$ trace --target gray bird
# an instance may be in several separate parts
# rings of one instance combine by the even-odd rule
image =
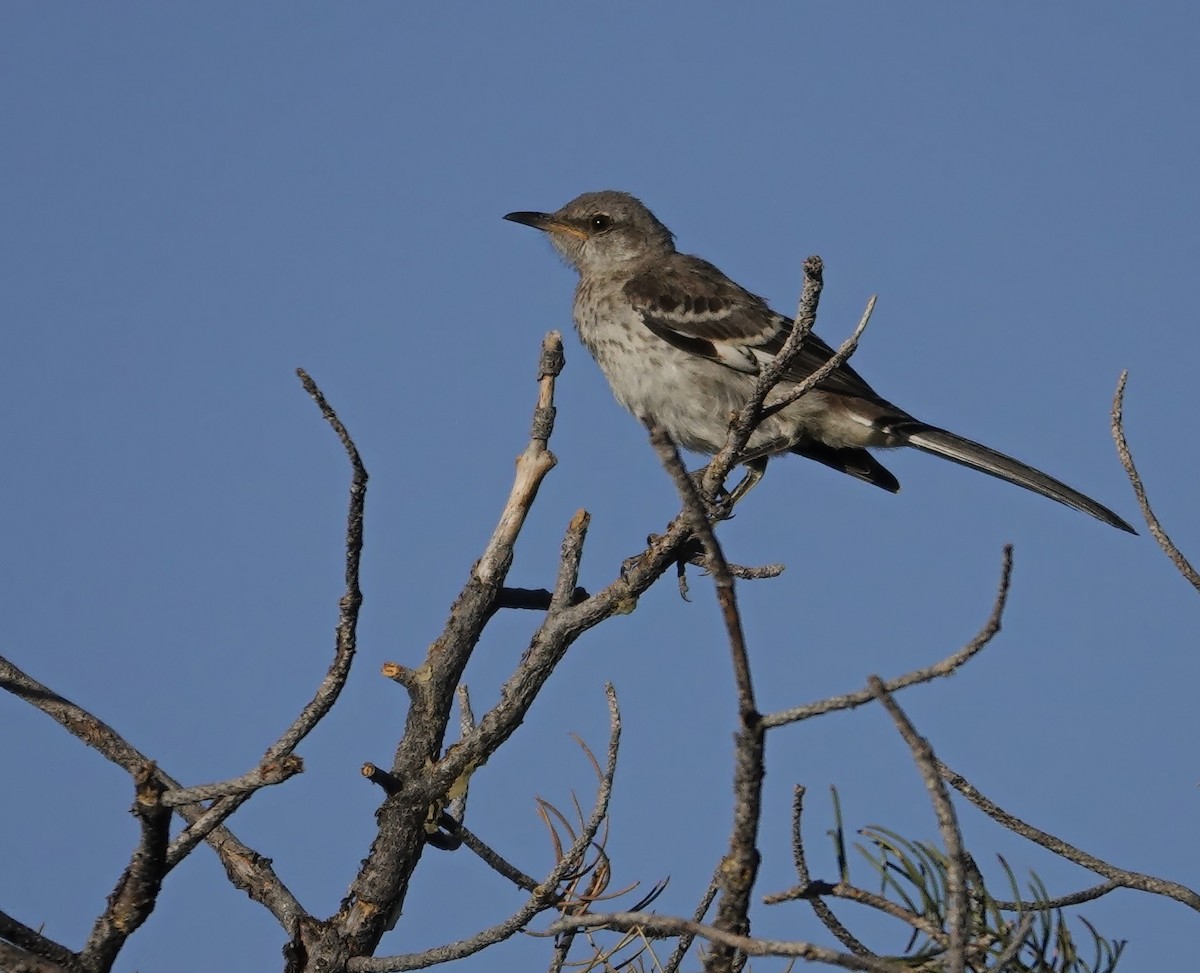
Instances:
[[[616,191],[584,193],[553,213],[520,211],[504,218],[545,231],[557,250],[579,273],[573,316],[578,335],[602,369],[617,400],[636,416],[653,416],[679,446],[707,455],[715,454],[725,442],[731,414],[742,408],[752,393],[759,370],[779,352],[791,331],[793,320],[772,310],[762,298],[742,288],[708,261],[676,251],[673,233],[634,196]],[[768,414],[753,432],[742,458],[751,472],[737,494],[757,482],[770,455],[795,453],[893,492],[900,490],[898,481],[866,448],[910,446],[1022,486],[1133,534],[1135,530],[1113,511],[1046,474],[997,451],[917,419],[880,396],[846,363],[798,401],[770,415],[770,406],[835,354],[829,345],[812,333],[766,403]]]

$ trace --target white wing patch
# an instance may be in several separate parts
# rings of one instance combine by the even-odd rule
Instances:
[[[737,371],[753,375],[760,374],[760,363],[770,360],[770,356],[766,356],[752,348],[728,342],[723,341],[713,343],[717,361]]]

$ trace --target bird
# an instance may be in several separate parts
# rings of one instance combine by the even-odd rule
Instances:
[[[618,402],[635,416],[655,420],[678,446],[706,455],[716,454],[725,443],[731,417],[750,399],[759,373],[785,345],[794,323],[704,259],[676,250],[674,234],[636,197],[620,190],[585,192],[553,212],[515,211],[503,219],[542,230],[561,256],[579,274],[572,315],[578,335],[603,372]],[[770,407],[835,355],[831,347],[811,332],[765,404],[764,414],[739,458],[750,472],[735,492],[739,498],[761,477],[770,457],[789,453],[805,457],[895,494],[901,484],[868,450],[908,446],[966,466],[1043,495],[1129,533],[1137,532],[1115,512],[1053,477],[996,450],[920,420],[878,394],[849,364],[842,364],[797,401],[773,412]]]

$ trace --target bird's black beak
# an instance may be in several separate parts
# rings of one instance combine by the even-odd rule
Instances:
[[[506,220],[526,225],[542,230],[547,230],[552,222],[551,214],[541,212],[525,211],[507,213],[503,218]]]
[[[585,230],[571,222],[566,222],[550,213],[522,211],[506,214],[504,219],[533,227],[553,235],[558,234],[577,238],[586,241],[588,236]]]

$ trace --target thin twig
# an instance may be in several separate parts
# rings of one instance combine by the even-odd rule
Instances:
[[[300,757],[293,754],[276,763],[263,765],[242,776],[210,784],[166,791],[162,796],[162,805],[169,807],[193,804],[222,797],[249,794],[259,789],[281,783],[303,771],[303,762]]]
[[[0,687],[27,701],[60,724],[79,739],[133,776],[139,768],[151,762],[149,758],[133,747],[111,727],[86,710],[33,679],[9,661],[0,656]],[[243,843],[224,826],[208,830],[205,839],[217,853],[232,883],[268,909],[286,929],[290,929],[307,913],[273,870],[270,859],[265,858]],[[175,810],[189,824],[199,822],[207,811],[203,806],[184,806]],[[168,789],[181,789],[182,785],[159,767],[155,777]]]
[[[851,335],[841,344],[833,356],[810,375],[788,390],[787,394],[772,403],[764,411],[767,416],[783,409],[814,389],[847,361],[853,354],[871,319],[877,300],[877,294],[869,298],[863,314]]]
[[[1130,451],[1123,428],[1123,402],[1128,373],[1122,370],[1114,397],[1111,415],[1111,429],[1121,463],[1133,488],[1137,501],[1152,536],[1180,573],[1193,587],[1200,591],[1200,575],[1166,533],[1152,508]]]
[[[510,863],[465,826],[460,826],[459,831],[463,844],[478,856],[489,867],[521,889],[531,892],[537,889],[539,882]]]
[[[1023,947],[1037,913],[1033,912],[1025,912],[1019,916],[1015,927],[1011,931],[1007,945],[995,959],[990,969],[996,973],[1004,973]],[[1039,911],[1050,908],[1043,903],[1039,903]]]
[[[621,727],[620,713],[614,688],[607,683],[606,690],[610,716],[610,734],[606,763],[591,814],[578,836],[546,878],[536,885],[528,901],[509,918],[464,940],[415,953],[378,957],[356,957],[346,962],[349,973],[395,973],[423,968],[463,958],[510,937],[539,913],[554,906],[559,898],[559,885],[565,878],[578,870],[607,816],[618,758]]]
[[[748,934],[750,898],[760,861],[757,843],[765,768],[765,735],[755,699],[747,649],[735,592],[735,582],[710,524],[705,506],[673,443],[664,429],[654,419],[642,418],[661,463],[674,481],[683,504],[685,517],[703,545],[725,627],[733,665],[740,726],[736,737],[734,784],[735,799],[734,820],[728,851],[722,867],[722,894],[714,922],[717,927],[738,934]],[[745,964],[726,943],[716,943],[704,966],[713,973],[734,973]]]
[[[1060,909],[1096,900],[1121,887],[1121,883],[1115,879],[1110,879],[1092,886],[1070,893],[1043,900],[1039,899],[1036,904],[1039,910],[1046,911]],[[1021,912],[1030,904],[1017,901],[993,900],[992,904],[999,910],[1009,912]]]
[[[906,964],[888,962],[884,960],[841,953],[806,942],[763,939],[733,933],[687,919],[635,912],[593,914],[564,918],[551,925],[547,932],[555,935],[571,928],[608,928],[620,931],[637,930],[649,937],[662,938],[689,934],[703,938],[710,942],[747,955],[793,957],[840,967],[845,969],[869,971],[873,973],[908,973],[911,968]]]
[[[723,861],[717,865],[706,890],[693,913],[692,921],[700,925],[719,892]],[[662,973],[677,973],[695,938],[695,933],[685,932],[678,937],[675,947],[667,961],[662,968]]]
[[[823,261],[816,255],[807,258],[803,264],[803,283],[796,316],[790,333],[779,353],[760,371],[752,396],[732,420],[725,445],[714,457],[705,472],[704,487],[706,495],[713,496],[739,458],[762,416],[764,403],[801,350],[804,342],[815,325],[820,296],[823,286]]]
[[[266,751],[261,760],[261,767],[281,766],[299,744],[331,710],[346,684],[356,651],[357,623],[363,598],[359,582],[364,533],[365,504],[368,474],[357,448],[343,423],[313,379],[301,368],[296,373],[304,389],[315,402],[346,452],[352,470],[345,535],[345,590],[339,601],[339,617],[336,629],[334,657],[312,697],[292,723]],[[168,863],[172,867],[184,858],[213,829],[235,812],[256,791],[250,790],[218,799],[201,816],[174,839],[168,852]]]
[[[968,915],[962,832],[946,787],[938,773],[936,758],[928,740],[919,734],[906,714],[887,691],[880,677],[873,675],[868,680],[869,688],[891,717],[902,737],[909,747],[915,763],[928,790],[947,857],[946,882],[947,913],[946,922],[948,935],[946,965],[947,973],[961,973],[965,970]]]
[[[1170,897],[1200,912],[1200,894],[1187,886],[1148,875],[1116,867],[1070,844],[1031,825],[1001,808],[984,795],[967,779],[939,760],[937,765],[940,776],[980,810],[1007,829],[1041,846],[1055,854],[1117,883],[1122,887]]]
[[[883,683],[888,693],[950,675],[981,651],[1001,629],[1001,622],[1009,594],[1013,562],[1013,550],[1011,545],[1004,545],[1002,556],[1001,574],[993,608],[988,618],[976,636],[960,649],[933,665],[912,671]],[[874,697],[869,688],[856,692],[832,697],[802,706],[767,714],[763,718],[764,726],[768,729],[813,718],[829,712],[859,707],[872,701]]]
[[[766,905],[781,902],[793,897],[806,899],[821,922],[851,953],[861,956],[870,956],[874,954],[844,926],[821,896],[803,894],[811,886],[811,875],[808,867],[803,836],[802,822],[804,799],[806,788],[798,784],[794,789],[792,815],[792,853],[801,892],[794,896],[781,894],[764,896],[763,900]]]

